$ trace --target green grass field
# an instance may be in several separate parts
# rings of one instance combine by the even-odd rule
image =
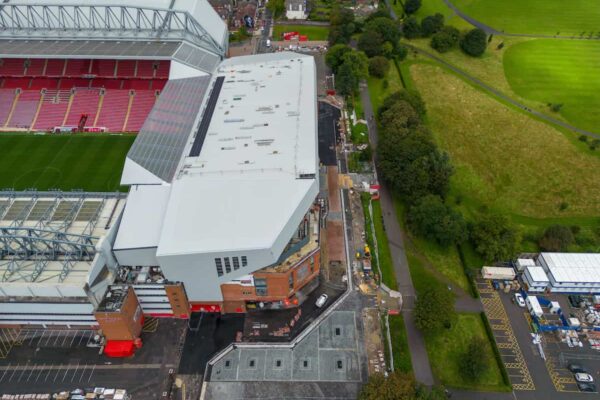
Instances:
[[[442,148],[449,152],[456,171],[452,179],[453,192],[460,197],[463,207],[478,211],[483,206],[513,215],[536,218],[564,217],[587,217],[600,215],[600,189],[596,173],[600,168],[600,155],[581,148],[559,131],[499,102],[439,67],[426,64],[415,64],[410,67],[412,79],[426,102],[428,110],[428,122]],[[564,210],[560,210],[560,202],[566,202],[569,206]]]
[[[437,334],[425,335],[426,346],[433,372],[443,385],[455,388],[462,388],[472,390],[507,391],[510,389],[504,384],[501,371],[494,357],[493,349],[485,330],[480,314],[460,313],[451,329]],[[481,337],[487,345],[481,349],[481,354],[485,354],[488,360],[488,367],[479,377],[476,382],[466,381],[460,369],[460,359],[466,350],[473,337]]]
[[[136,135],[101,135],[97,134],[59,135],[0,134],[0,146],[3,156],[0,160],[0,188],[12,188],[19,190],[34,188],[39,190],[58,189],[64,190],[81,189],[87,191],[114,191],[120,189],[119,183],[125,158],[128,151]]]
[[[315,41],[320,41],[328,39],[329,31],[328,27],[320,26],[298,25],[289,24],[287,25],[278,25],[280,24],[274,26],[273,33],[273,40],[282,40],[282,36],[284,32],[299,32],[300,35],[308,35],[308,40]]]
[[[399,315],[390,315],[389,318],[390,333],[392,345],[392,350],[394,361],[394,370],[404,372],[408,373],[412,371],[412,364],[410,356],[410,351],[407,338],[407,334],[402,316],[400,313]]]
[[[567,2],[558,0],[452,0],[453,4],[466,14],[498,30],[513,33],[522,33],[570,36],[574,35],[579,36],[582,32],[600,34],[600,4],[595,0],[571,0]]]
[[[544,103],[559,103],[564,105],[559,112],[571,123],[581,128],[600,133],[600,64],[600,41],[583,41],[542,39],[522,42],[508,48],[504,55],[504,68],[507,79],[514,91],[520,96]]]

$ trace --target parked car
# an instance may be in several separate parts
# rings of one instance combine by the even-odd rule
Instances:
[[[580,365],[574,364],[570,364],[569,363],[568,368],[572,373],[586,373],[588,372],[585,368]]]
[[[579,382],[587,383],[591,383],[594,381],[593,378],[590,374],[586,373],[576,373],[575,376],[576,381]]]
[[[596,393],[597,391],[595,384],[591,383],[579,382],[577,382],[578,387],[580,391],[585,392]]]
[[[514,297],[515,299],[515,301],[519,307],[524,308],[527,306],[523,297],[520,293],[515,293]]]
[[[326,303],[328,299],[328,295],[327,294],[323,294],[319,296],[316,302],[316,306],[320,308],[324,306]]]

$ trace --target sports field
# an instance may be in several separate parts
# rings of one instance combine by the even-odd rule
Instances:
[[[547,124],[534,120],[527,115],[506,106],[439,67],[427,64],[415,64],[410,67],[411,78],[427,103],[429,124],[441,146],[450,154],[456,172],[452,180],[452,189],[455,195],[460,196],[462,205],[468,210],[478,210],[483,206],[513,215],[537,218],[599,216],[600,212],[600,188],[596,172],[600,170],[600,157],[569,139],[562,133]],[[566,209],[560,210],[560,203],[567,203]]]
[[[282,40],[283,33],[288,32],[299,32],[300,35],[307,35],[309,41],[319,41],[328,39],[329,31],[328,27],[324,26],[296,25],[275,25],[273,31],[273,40]]]
[[[519,43],[508,48],[504,55],[504,67],[507,80],[514,92],[523,97],[545,103],[563,104],[560,113],[571,123],[581,128],[600,133],[600,74],[600,41],[592,41],[541,39]]]
[[[600,5],[597,0],[571,0],[567,1],[557,0],[451,0],[454,5],[466,14],[498,30],[510,33],[521,33],[572,36],[578,36],[585,31],[586,35],[593,31],[595,36],[600,33]]]
[[[82,135],[50,135],[4,134],[0,135],[0,147],[2,154],[0,161],[0,188],[12,188],[19,190],[34,188],[40,190],[59,189],[64,190],[81,189],[87,191],[114,191],[120,189],[119,182],[126,155],[136,135]]]

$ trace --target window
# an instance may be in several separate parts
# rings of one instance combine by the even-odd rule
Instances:
[[[290,273],[289,276],[288,281],[289,285],[289,289],[292,290],[293,290],[294,286],[294,280],[293,273]]]
[[[277,359],[276,361],[275,359],[275,368],[282,368],[282,361],[281,359]]]
[[[249,368],[255,368],[256,363],[255,361],[257,360],[253,359],[250,359],[249,362]]]
[[[247,266],[247,257],[245,256],[241,256],[242,266],[245,267]]]
[[[267,294],[267,283],[266,279],[260,278],[255,278],[254,281],[256,293],[257,296],[266,296]]]
[[[215,264],[217,272],[217,273],[219,277],[223,275],[223,270],[221,258],[215,258]]]
[[[230,360],[226,360],[225,363],[225,367],[226,369],[230,369],[231,365],[231,361]]]
[[[239,259],[240,258],[236,257],[231,258],[233,259],[233,266],[234,270],[238,270],[240,266],[239,263]]]
[[[224,259],[225,265],[225,269],[227,273],[229,273],[231,272],[231,268],[230,259],[229,257],[225,257]]]
[[[304,359],[302,363],[302,369],[306,369],[304,370],[310,369],[310,363],[309,359]]]
[[[336,327],[335,330],[335,335],[337,336],[341,336],[341,327]]]
[[[337,360],[337,361],[336,365],[338,370],[341,370],[343,368],[343,364],[342,360]]]
[[[311,275],[314,271],[314,256],[311,256],[310,261],[310,269]]]

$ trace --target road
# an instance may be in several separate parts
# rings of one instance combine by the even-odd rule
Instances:
[[[395,273],[398,283],[398,291],[403,295],[403,307],[402,311],[411,355],[411,359],[416,380],[426,385],[430,386],[434,384],[434,380],[422,334],[418,330],[415,325],[413,311],[416,296],[410,273],[404,245],[404,233],[399,224],[393,204],[391,193],[384,183],[380,182],[380,203],[382,208],[383,220],[389,240],[389,245]],[[378,142],[377,133],[377,128],[374,117],[373,109],[367,86],[363,84],[360,89],[360,94],[364,112],[368,125],[369,138],[372,146],[376,148]]]

